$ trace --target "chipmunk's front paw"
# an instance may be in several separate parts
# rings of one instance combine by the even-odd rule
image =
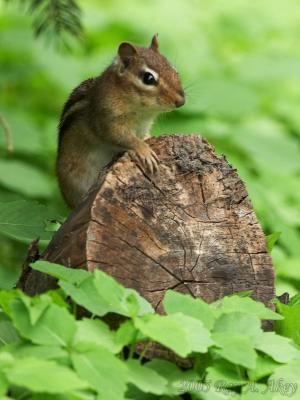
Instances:
[[[139,147],[132,150],[129,150],[128,152],[133,161],[134,161],[138,164],[144,169],[148,171],[152,174],[156,173],[158,170],[158,159],[156,153],[151,149],[149,145],[144,142],[142,142],[142,143]]]

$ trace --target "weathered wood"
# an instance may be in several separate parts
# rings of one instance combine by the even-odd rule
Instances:
[[[231,293],[253,289],[255,298],[267,304],[274,296],[274,275],[271,259],[266,249],[265,238],[251,205],[244,185],[233,168],[227,162],[225,158],[216,155],[213,148],[199,136],[176,136],[150,138],[149,142],[158,155],[160,162],[159,175],[150,176],[142,170],[125,154],[102,172],[97,183],[80,206],[75,209],[54,237],[42,257],[47,260],[75,268],[85,268],[89,270],[100,268],[113,276],[125,286],[134,288],[153,304],[158,312],[162,312],[161,301],[166,290],[171,288],[211,302]],[[39,293],[54,285],[54,281],[31,270],[23,284],[23,289],[30,294]]]

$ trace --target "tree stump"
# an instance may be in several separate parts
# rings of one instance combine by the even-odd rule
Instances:
[[[228,164],[224,156],[217,156],[212,146],[199,136],[184,136],[175,135],[149,139],[149,143],[157,154],[160,161],[159,174],[151,176],[134,163],[126,153],[103,170],[96,185],[91,189],[86,198],[72,213],[53,238],[43,255],[43,259],[74,268],[84,268],[90,271],[99,268],[111,275],[124,285],[135,289],[150,302],[158,312],[162,312],[161,302],[167,289],[172,289],[201,298],[210,303],[226,295],[245,290],[253,290],[253,297],[268,305],[274,294],[274,274],[271,259],[267,251],[265,238],[251,205],[244,185],[234,169]],[[40,293],[56,285],[53,279],[31,269],[23,280],[23,289],[30,294]]]

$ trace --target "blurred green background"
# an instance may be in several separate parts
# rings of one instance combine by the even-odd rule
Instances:
[[[168,133],[201,133],[214,145],[219,153],[224,153],[245,182],[256,211],[266,234],[281,232],[280,238],[272,253],[277,272],[277,293],[287,291],[293,294],[300,289],[300,46],[300,5],[298,0],[277,1],[271,0],[108,0],[87,0],[79,2],[83,13],[84,38],[81,42],[73,40],[69,52],[58,48],[49,37],[34,38],[31,19],[17,3],[0,1],[0,114],[9,124],[13,138],[14,151],[9,155],[1,126],[0,129],[0,288],[9,288],[15,283],[29,242],[38,234],[45,240],[49,238],[56,223],[50,220],[63,220],[68,212],[59,193],[54,172],[57,136],[56,129],[62,106],[72,88],[86,78],[100,73],[112,60],[121,41],[129,41],[142,45],[148,45],[153,34],[158,31],[161,51],[178,68],[188,95],[187,104],[181,110],[162,116],[153,128],[153,134]],[[13,221],[27,222],[26,235],[16,234],[18,227],[7,228],[7,215]],[[46,206],[37,208],[35,203],[21,203],[22,199],[37,201]]]

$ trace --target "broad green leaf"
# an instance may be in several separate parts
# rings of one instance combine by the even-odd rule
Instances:
[[[77,326],[77,330],[75,335],[73,344],[76,349],[80,351],[85,351],[99,345],[114,353],[118,351],[117,345],[115,343],[115,332],[110,330],[108,326],[103,321],[94,319],[95,320],[85,318],[76,322]]]
[[[31,343],[24,342],[19,344],[10,346],[7,348],[17,359],[22,358],[33,357],[38,359],[49,360],[53,359],[59,361],[64,359],[68,359],[68,355],[67,351],[59,346],[43,346],[31,344]]]
[[[251,314],[247,314],[239,312],[233,312],[226,314],[222,314],[216,321],[214,325],[213,332],[216,333],[223,333],[228,332],[228,335],[237,333],[245,336],[249,338],[254,341],[258,337],[261,335],[262,331],[260,326],[261,324],[260,319],[255,315]]]
[[[53,361],[49,361],[33,358],[22,358],[20,359],[16,359],[13,366],[6,369],[5,373],[8,379],[12,384],[27,388],[35,392],[56,393],[64,393],[78,389],[82,389],[88,387],[88,384],[77,376],[71,369],[58,364]]]
[[[270,252],[272,251],[274,246],[279,239],[282,233],[283,232],[275,232],[267,236],[266,237],[268,251]]]
[[[274,399],[273,394],[271,389],[268,385],[260,383],[254,382],[250,382],[242,388],[242,395],[238,398],[241,400],[270,400]]]
[[[267,356],[264,354],[258,354],[256,360],[256,364],[254,369],[249,369],[247,372],[248,376],[251,381],[258,381],[267,376],[268,376],[273,373],[276,368],[280,365],[271,358]]]
[[[90,390],[76,390],[66,394],[56,394],[36,393],[29,399],[32,400],[95,400],[95,393]]]
[[[5,374],[1,371],[0,372],[0,400],[7,392],[9,387],[9,383],[7,379]]]
[[[12,343],[17,343],[21,340],[16,330],[11,321],[5,314],[1,313],[0,314],[0,348],[5,345]]]
[[[1,351],[0,354],[0,370],[5,370],[3,369],[11,367],[14,363],[15,360],[12,354],[6,351]]]
[[[3,203],[0,203],[0,232],[10,237],[22,240],[32,240],[37,238],[44,239],[50,239],[52,235],[51,232],[46,232],[45,229],[47,219],[53,218],[47,207],[32,201],[19,200],[21,201],[15,201]]]
[[[29,314],[30,320],[30,322],[33,326],[49,306],[50,305],[52,301],[51,297],[46,294],[45,294],[35,297],[30,297],[25,295],[21,295],[20,298],[26,307]]]
[[[101,296],[96,288],[94,284],[94,276],[90,276],[79,283],[72,283],[61,279],[58,283],[65,293],[72,298],[75,303],[83,307],[90,312],[95,315],[99,316],[103,316],[112,311],[112,308],[106,299]]]
[[[31,267],[36,270],[47,274],[52,276],[60,280],[65,281],[72,283],[80,283],[87,278],[91,276],[91,273],[82,269],[68,268],[58,264],[48,262],[48,261],[39,260],[32,264],[31,263]]]
[[[154,313],[154,310],[151,304],[145,299],[141,296],[139,294],[136,290],[129,288],[125,288],[125,293],[128,310],[128,314],[132,317],[134,317],[138,315],[142,316],[143,315],[151,313]]]
[[[269,390],[273,389],[273,391],[275,394],[272,398],[272,400],[281,400],[285,398],[292,398],[296,399],[299,397],[300,377],[300,360],[293,360],[288,363],[277,368],[273,374],[269,377],[268,384]]]
[[[0,304],[2,309],[6,315],[11,316],[11,309],[10,305],[13,299],[19,298],[25,295],[18,289],[13,289],[11,290],[1,290],[0,293]]]
[[[245,384],[248,380],[243,375],[239,366],[232,364],[225,360],[222,359],[214,361],[213,365],[207,368],[206,382],[211,382],[213,385],[217,383],[223,382],[225,387],[231,388],[232,387],[237,387]]]
[[[278,312],[285,318],[280,321],[276,321],[275,329],[277,333],[283,336],[291,338],[300,347],[300,305],[285,305],[279,302],[276,305]]]
[[[134,325],[132,321],[133,320],[125,320],[120,326],[116,332],[115,337],[115,341],[116,345],[119,349],[119,350],[123,348],[125,346],[134,342],[136,338],[137,334],[137,330]]]
[[[34,343],[42,345],[57,345],[67,347],[72,343],[74,335],[76,331],[76,324],[73,316],[64,308],[59,307],[55,304],[51,304],[34,325],[31,323],[29,314],[23,302],[19,299],[12,300],[11,307],[12,313],[11,317],[15,326],[19,332],[21,336],[28,338]]]
[[[187,384],[189,382],[197,382],[199,379],[199,377],[195,371],[191,370],[182,371],[177,365],[168,361],[160,359],[153,359],[144,365],[150,368],[158,373],[158,374],[166,379],[168,384],[168,395],[176,395],[182,393],[188,392],[189,388]]]
[[[222,357],[231,362],[242,366],[251,369],[255,367],[256,357],[257,356],[254,347],[253,340],[246,336],[238,333],[232,333],[225,332],[223,333],[219,332],[213,334],[212,337],[216,344],[220,349],[213,350]]]
[[[238,296],[232,295],[234,296],[225,297],[212,304],[217,309],[220,314],[222,313],[241,312],[255,315],[261,319],[279,320],[283,319],[283,317],[269,309],[263,304],[250,298],[246,297],[242,298]]]
[[[299,293],[295,295],[290,299],[289,303],[289,307],[290,306],[300,305],[300,293]]]
[[[300,352],[292,342],[290,339],[277,335],[273,332],[264,332],[261,336],[257,338],[257,341],[255,347],[259,350],[272,357],[276,361],[280,363],[285,363],[290,361],[296,359],[300,360]]]
[[[184,315],[181,312],[167,316],[161,316],[157,314],[153,315],[148,315],[134,320],[135,326],[146,336],[153,340],[158,342],[174,351],[180,356],[185,357],[192,352],[206,352],[209,347],[214,343],[211,339],[209,331],[203,326],[202,322],[194,318]]]
[[[230,400],[235,399],[240,400],[240,398],[238,394],[234,391],[224,387],[216,385],[215,387],[213,386],[204,387],[201,385],[199,389],[198,389],[197,385],[193,385],[195,386],[195,390],[193,392],[193,400],[195,399],[204,400]]]
[[[64,291],[68,295],[78,304],[85,308],[95,315],[102,316],[108,313],[117,313],[126,316],[130,316],[133,311],[133,305],[138,315],[142,315],[146,312],[152,312],[152,306],[136,292],[131,289],[129,290],[124,288],[111,277],[100,270],[95,270],[93,274],[89,274],[88,278],[75,282],[71,282],[64,280],[59,280],[59,285]]]
[[[111,308],[110,312],[115,312],[127,316],[131,316],[132,304],[132,299],[135,299],[134,303],[135,303],[136,310],[133,314],[137,313],[138,316],[153,312],[152,306],[144,299],[133,289],[126,289],[110,276],[100,270],[94,270],[95,286],[99,294],[108,301]]]
[[[72,358],[72,362],[76,371],[80,377],[88,382],[102,397],[112,400],[119,400],[123,398],[126,388],[126,383],[128,380],[128,369],[125,364],[113,355],[106,349],[98,347],[86,353],[73,353],[71,357]]]
[[[128,381],[139,388],[141,390],[146,393],[151,393],[159,395],[165,394],[167,391],[167,385],[168,381],[157,373],[157,372],[152,369],[147,367],[147,365],[142,365],[136,360],[127,360],[126,364],[129,370]]]
[[[213,325],[215,317],[214,313],[214,309],[212,308],[200,298],[195,299],[190,296],[179,293],[174,291],[168,290],[165,295],[163,302],[164,308],[168,314],[173,314],[179,312],[181,312],[186,315],[199,319],[203,323],[206,328],[211,329]]]
[[[32,198],[37,197],[41,197],[48,198],[52,196],[52,183],[46,174],[43,173],[40,169],[36,168],[29,164],[22,161],[14,160],[0,160],[0,184],[12,190],[20,193],[24,195]]]

